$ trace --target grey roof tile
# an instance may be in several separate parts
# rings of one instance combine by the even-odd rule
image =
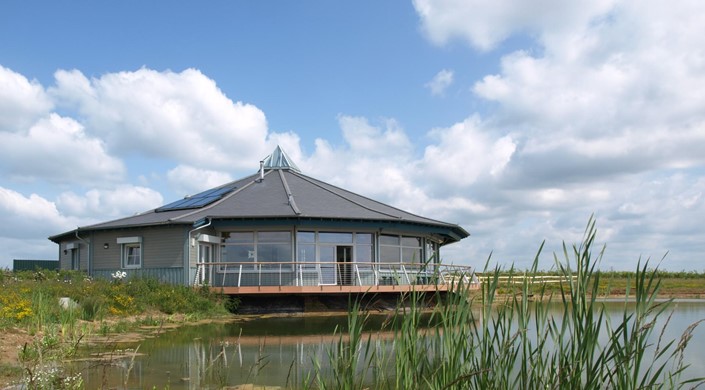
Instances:
[[[278,157],[286,161],[285,167],[268,169],[261,181],[258,173],[225,185],[234,185],[236,189],[219,200],[200,208],[195,209],[160,211],[152,210],[132,216],[80,228],[79,230],[95,230],[141,226],[177,224],[191,224],[204,218],[220,219],[281,218],[297,218],[395,222],[418,224],[449,229],[458,237],[462,238],[469,235],[465,230],[456,225],[419,216],[337,187],[302,174],[288,166],[293,164],[288,158]],[[73,232],[72,231],[49,238],[56,241],[60,237]]]

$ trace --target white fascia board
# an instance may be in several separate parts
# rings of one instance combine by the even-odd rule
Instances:
[[[215,236],[204,234],[200,234],[198,237],[198,242],[201,242],[212,243],[216,244],[221,242],[221,238],[217,236]]]
[[[137,243],[141,243],[142,241],[142,237],[136,236],[132,237],[118,237],[117,240],[117,244],[124,244]]]

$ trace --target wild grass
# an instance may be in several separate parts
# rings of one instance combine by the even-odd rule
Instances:
[[[557,271],[564,281],[551,289],[537,282],[539,250],[531,269],[521,272],[512,268],[507,270],[485,266],[485,280],[479,293],[470,295],[467,286],[459,285],[444,299],[440,299],[428,323],[422,321],[422,301],[419,294],[412,293],[392,321],[396,321],[394,340],[389,348],[371,348],[371,339],[361,340],[366,315],[358,313],[359,305],[354,306],[349,318],[348,331],[331,347],[326,361],[314,360],[314,373],[304,387],[327,389],[510,389],[648,389],[696,387],[705,382],[705,378],[684,378],[684,371],[688,365],[683,354],[698,322],[685,329],[679,340],[665,340],[664,329],[668,325],[670,301],[657,300],[661,285],[657,270],[649,268],[649,261],[640,262],[626,290],[622,314],[615,316],[598,300],[601,274],[596,270],[603,254],[604,246],[594,255],[596,233],[595,222],[590,219],[581,244],[563,247],[563,253],[554,255]],[[507,277],[517,280],[512,295],[502,291]]]
[[[209,289],[196,289],[161,283],[153,279],[107,280],[93,280],[76,271],[51,271],[41,270],[14,273],[0,270],[0,331],[10,328],[23,328],[32,336],[32,340],[21,345],[18,351],[19,369],[23,374],[19,380],[25,387],[33,389],[82,388],[83,384],[80,374],[66,372],[61,363],[75,354],[82,339],[94,333],[105,335],[109,333],[124,332],[139,326],[160,323],[151,314],[142,319],[133,316],[144,312],[165,315],[184,314],[180,317],[197,318],[204,316],[219,316],[227,313],[235,302],[225,297],[211,293]],[[60,305],[60,298],[69,298],[64,306]]]
[[[46,325],[53,324],[71,325],[79,320],[90,321],[100,321],[109,317],[122,317],[147,312],[158,312],[166,314],[214,315],[225,314],[234,305],[228,298],[212,292],[208,289],[199,289],[162,283],[154,279],[106,280],[98,279],[94,280],[77,271],[54,271],[39,270],[19,272],[0,271],[0,329],[14,326],[25,327],[35,332],[41,331]],[[76,306],[69,309],[61,308],[58,303],[60,297],[69,297]]]

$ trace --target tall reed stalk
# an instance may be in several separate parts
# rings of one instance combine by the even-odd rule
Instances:
[[[513,267],[509,269],[509,282],[500,281],[499,275],[508,275],[499,266],[490,269],[488,259],[479,293],[473,293],[461,281],[445,298],[437,297],[437,305],[428,323],[423,321],[420,295],[412,293],[406,303],[396,311],[393,343],[389,353],[376,352],[361,340],[366,316],[359,314],[360,305],[353,305],[349,320],[348,338],[341,337],[328,356],[333,378],[326,378],[318,369],[317,382],[307,384],[314,387],[397,389],[648,389],[696,387],[705,382],[705,378],[681,378],[688,364],[683,360],[683,353],[698,322],[687,328],[679,341],[663,340],[670,301],[656,300],[660,285],[656,270],[648,270],[648,261],[637,265],[633,291],[627,290],[621,315],[612,317],[598,298],[599,264],[604,252],[603,246],[593,258],[596,234],[595,221],[590,218],[581,243],[570,247],[564,244],[561,256],[554,254],[555,265],[563,281],[554,297],[536,278],[541,245],[530,270],[520,274]],[[383,375],[359,376],[371,368]]]

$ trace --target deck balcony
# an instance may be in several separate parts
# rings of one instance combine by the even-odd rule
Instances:
[[[471,288],[479,288],[479,282],[471,267],[440,264],[394,263],[274,262],[220,263],[198,263],[194,285],[206,285],[225,294],[247,295],[252,294],[335,294],[375,292],[383,293],[417,291],[429,292],[438,291],[448,291],[453,284],[461,280]]]

